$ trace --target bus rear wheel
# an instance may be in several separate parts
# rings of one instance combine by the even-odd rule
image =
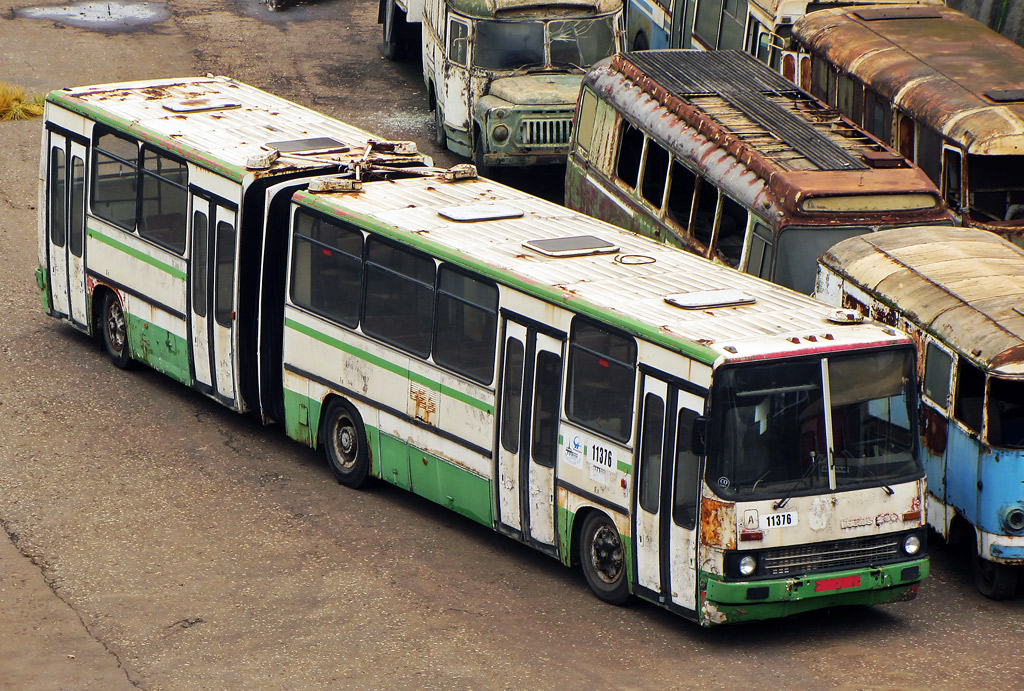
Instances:
[[[360,488],[367,479],[369,468],[369,458],[365,430],[358,412],[348,403],[339,399],[333,399],[329,404],[324,416],[323,429],[324,448],[331,471],[339,483],[354,488]]]
[[[128,344],[126,318],[120,300],[113,292],[107,292],[104,296],[101,316],[102,320],[102,332],[105,349],[112,363],[122,369],[128,368],[131,362]]]
[[[581,532],[579,557],[584,575],[589,586],[599,598],[609,603],[617,605],[625,604],[630,598],[627,582],[625,552],[617,529],[610,519],[600,512],[592,512],[585,518]]]
[[[1018,571],[1017,567],[987,560],[975,554],[973,560],[973,574],[975,586],[980,593],[986,597],[995,600],[1004,600],[1013,597],[1017,589]]]

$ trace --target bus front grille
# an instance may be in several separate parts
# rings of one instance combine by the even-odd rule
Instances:
[[[899,536],[890,534],[882,536],[845,540],[833,542],[765,550],[762,557],[762,566],[766,576],[787,576],[793,574],[863,567],[874,564],[889,563],[898,559],[901,554]]]
[[[523,146],[531,146],[568,145],[571,131],[572,118],[561,118],[559,119],[528,119],[523,121],[521,133]]]

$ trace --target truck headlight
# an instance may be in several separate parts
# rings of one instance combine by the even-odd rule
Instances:
[[[505,142],[509,136],[509,130],[507,126],[503,124],[497,124],[492,130],[492,138],[497,142]]]

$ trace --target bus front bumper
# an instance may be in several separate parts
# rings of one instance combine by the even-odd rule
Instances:
[[[929,561],[927,557],[890,565],[789,578],[739,582],[725,582],[710,574],[702,574],[700,623],[706,626],[718,624],[776,618],[829,607],[853,605],[870,605],[912,600],[916,597],[919,583],[930,574]]]

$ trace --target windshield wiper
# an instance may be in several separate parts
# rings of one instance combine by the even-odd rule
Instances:
[[[894,490],[886,482],[867,466],[861,466],[861,468],[875,480],[880,488],[885,492],[887,496],[891,496],[894,494]]]
[[[772,508],[777,511],[785,506],[792,497],[793,494],[799,487],[810,475],[817,467],[821,461],[815,453],[811,451],[811,462],[809,466],[784,495],[783,498],[778,500],[772,504]]]

